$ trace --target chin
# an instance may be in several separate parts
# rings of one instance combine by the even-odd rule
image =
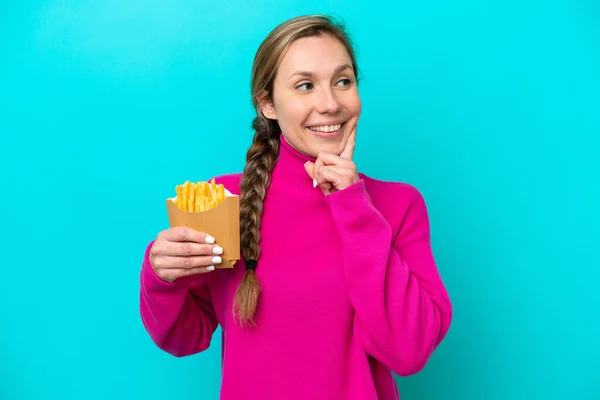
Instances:
[[[316,135],[312,135],[309,133],[305,140],[305,148],[312,156],[316,157],[318,153],[323,151],[338,154],[342,152],[345,145],[345,136],[343,132],[338,133],[340,134],[328,137],[323,137]]]
[[[305,127],[301,128],[302,132],[298,132],[294,137],[287,137],[289,144],[299,152],[306,156],[316,158],[320,152],[327,152],[339,155],[344,149],[346,142],[346,135],[343,129],[336,133],[323,135],[324,134],[316,134]]]
[[[322,143],[311,143],[308,147],[307,151],[308,155],[316,158],[320,152],[325,152],[332,153],[338,155],[343,151],[343,143],[320,142]]]

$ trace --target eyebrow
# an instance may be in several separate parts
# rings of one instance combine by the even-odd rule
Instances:
[[[296,75],[308,77],[313,77],[316,75],[312,72],[306,71],[295,71],[290,75],[290,79]],[[335,75],[342,71],[346,69],[353,69],[351,65],[349,64],[344,64],[338,67],[337,67],[333,74]]]

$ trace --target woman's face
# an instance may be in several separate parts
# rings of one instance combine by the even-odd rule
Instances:
[[[361,114],[362,106],[350,57],[344,46],[336,39],[328,34],[315,37],[302,38],[296,41],[290,46],[280,65],[275,79],[272,99],[262,100],[261,107],[263,114],[268,118],[277,120],[287,142],[298,151],[306,155],[316,157],[321,150],[340,155],[343,150],[350,134]]]

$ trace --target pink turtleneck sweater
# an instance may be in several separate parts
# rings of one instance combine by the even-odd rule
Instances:
[[[294,150],[282,137],[281,150],[266,197],[261,228],[261,254],[256,272],[263,288],[256,317],[257,328],[237,327],[231,316],[232,299],[244,272],[244,261],[240,260],[233,269],[224,269],[179,279],[172,283],[163,282],[153,271],[148,256],[152,242],[148,245],[141,271],[140,312],[145,329],[159,348],[177,357],[192,355],[208,348],[217,326],[221,325],[223,336],[221,400],[392,400],[400,397],[391,371],[403,376],[419,373],[448,331],[452,316],[452,307],[432,254],[428,216],[424,200],[418,190],[408,184],[379,181],[360,174],[360,182],[326,197],[319,187],[315,188],[303,165],[310,159]],[[240,173],[215,178],[235,194],[239,194]]]

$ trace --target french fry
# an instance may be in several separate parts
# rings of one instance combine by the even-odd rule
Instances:
[[[218,194],[217,199],[218,197],[218,203],[222,202],[225,198],[224,187],[223,185],[218,185]]]
[[[192,212],[194,211],[195,191],[195,185],[193,186],[190,185],[189,195],[188,200],[188,204],[187,211]]]
[[[210,190],[211,194],[211,196],[213,199],[216,195],[216,186],[214,178],[213,178],[211,182]]]
[[[200,210],[200,200],[202,195],[200,190],[200,186],[196,186],[195,191],[194,211],[195,212],[199,212]]]
[[[187,180],[183,185],[183,190],[181,202],[181,207],[184,211],[187,210],[187,200],[189,187],[189,183]]]
[[[177,185],[176,188],[176,204],[178,208],[183,208],[181,207],[182,191],[182,187],[179,185]]]

